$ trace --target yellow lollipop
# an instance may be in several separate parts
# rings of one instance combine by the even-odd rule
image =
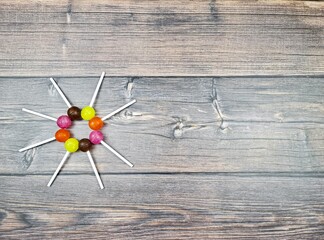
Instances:
[[[78,150],[79,146],[79,141],[77,139],[73,138],[69,138],[65,143],[64,146],[67,151],[73,153],[71,152],[76,152]]]
[[[96,112],[93,107],[89,106],[87,106],[83,108],[81,112],[81,117],[85,120],[89,120],[93,118],[94,117],[95,117]]]

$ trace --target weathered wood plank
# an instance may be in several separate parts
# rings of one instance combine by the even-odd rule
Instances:
[[[282,15],[308,15],[306,14],[321,16],[323,3],[320,1],[294,0],[271,0],[259,3],[251,0],[244,1],[236,0],[225,0],[217,2],[212,0],[208,1],[204,0],[200,1],[191,1],[185,2],[178,0],[168,0],[156,2],[148,0],[139,1],[129,0],[118,1],[96,0],[90,2],[86,0],[80,0],[76,2],[67,0],[59,0],[55,1],[49,0],[43,0],[43,2],[18,0],[14,4],[9,0],[3,0],[0,9],[8,12],[12,11],[31,12],[44,13],[42,12],[51,13],[56,12],[65,13],[70,10],[71,14],[82,12],[109,13],[161,13],[210,13],[216,11],[218,13],[237,14]]]
[[[96,146],[93,151],[99,169],[101,173],[122,172],[267,172],[316,172],[324,170],[323,158],[324,154],[323,144],[324,126],[316,124],[250,124],[244,123],[231,125],[231,130],[221,131],[214,125],[205,125],[201,126],[193,124],[181,129],[176,129],[176,124],[145,130],[145,126],[140,127],[135,123],[119,123],[114,121],[111,126],[103,130],[108,142],[127,158],[135,164],[135,168],[130,168],[101,146]],[[1,141],[5,144],[1,151],[3,162],[0,167],[2,173],[13,173],[32,174],[36,173],[53,174],[65,151],[63,144],[54,142],[24,153],[19,153],[18,149],[51,137],[56,131],[55,127],[40,122],[24,124],[19,127],[12,124],[1,124],[1,131],[3,135]],[[73,155],[67,162],[62,172],[74,173],[78,172],[85,173],[93,172],[85,154],[80,152]],[[73,131],[79,139],[88,136],[90,130],[83,130],[79,132]]]
[[[297,77],[232,77],[208,78],[174,77],[163,78],[159,77],[148,78],[107,77],[103,84],[96,102],[96,106],[99,115],[105,115],[135,97],[139,101],[124,114],[124,118],[151,121],[172,121],[176,119],[206,123],[220,121],[216,108],[217,102],[225,122],[301,122],[324,123],[324,83],[323,78]],[[66,112],[66,106],[48,78],[1,78],[0,87],[2,102],[6,102],[0,115],[3,120],[13,120],[18,122],[34,120],[42,120],[31,115],[17,111],[23,107],[39,110],[55,116],[59,116]],[[101,72],[99,72],[97,77],[73,78],[56,78],[62,88],[72,103],[80,107],[88,106]]]
[[[323,224],[324,214],[324,147],[324,106],[323,55],[324,3],[320,1],[230,1],[155,1],[65,0],[19,1],[2,0],[0,6],[0,133],[0,239],[240,239],[320,239],[324,232]],[[139,100],[134,106],[111,119],[104,131],[108,142],[135,164],[135,168],[131,169],[99,145],[94,149],[93,154],[106,188],[100,191],[88,160],[83,152],[74,154],[67,162],[52,188],[45,187],[64,153],[63,145],[55,142],[22,154],[17,152],[19,148],[52,136],[57,129],[55,124],[21,112],[22,106],[58,117],[66,111],[66,106],[48,80],[49,76],[55,76],[71,101],[81,107],[88,104],[102,70],[112,77],[106,79],[95,107],[102,116],[134,98]],[[73,128],[74,136],[78,138],[87,136],[89,132],[84,121]]]
[[[52,188],[45,187],[49,176],[0,177],[1,188],[0,227],[0,236],[5,239],[65,238],[74,239],[106,239],[107,237],[115,239],[256,239],[319,239],[324,233],[323,223],[324,211],[324,185],[323,178],[293,177],[282,177],[224,176],[212,175],[208,176],[186,175],[131,175],[121,175],[103,176],[103,180],[106,185],[106,190],[98,190],[94,176],[59,176]]]
[[[323,23],[320,19],[323,15],[324,3],[303,1],[269,1],[260,3],[253,1],[204,1],[185,3],[181,1],[166,1],[158,4],[148,1],[93,1],[55,1],[33,2],[19,1],[14,4],[6,0],[0,5],[0,43],[2,47],[0,54],[0,76],[46,76],[56,74],[62,76],[94,76],[104,68],[110,76],[209,76],[222,75],[226,76],[251,75],[320,75],[324,72],[320,62],[323,62]]]
[[[100,172],[104,173],[119,172],[308,172],[324,170],[323,155],[324,117],[323,102],[324,81],[318,78],[140,78],[107,78],[102,87],[96,106],[100,115],[105,115],[135,97],[139,101],[126,111],[111,119],[103,130],[109,142],[136,165],[134,169],[129,168],[100,146],[95,147],[94,152]],[[52,143],[23,154],[16,151],[22,147],[51,137],[57,129],[56,124],[36,117],[20,111],[21,107],[31,108],[57,117],[66,111],[65,104],[47,79],[2,79],[0,87],[3,93],[0,100],[5,103],[0,113],[1,123],[1,141],[3,145],[1,155],[5,161],[0,168],[2,173],[32,174],[36,173],[51,174],[64,154],[63,144]],[[81,107],[88,104],[98,78],[61,78],[58,82],[72,102]],[[85,155],[77,152],[68,162],[63,171],[69,173],[83,173],[92,171]],[[77,138],[87,137],[90,131],[85,122],[78,122],[73,132]],[[224,117],[223,126],[216,110],[217,102]]]

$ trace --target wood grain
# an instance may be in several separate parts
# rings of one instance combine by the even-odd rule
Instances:
[[[135,169],[130,169],[101,146],[95,146],[94,153],[101,173],[120,172],[308,172],[324,170],[323,160],[324,112],[324,82],[318,78],[156,78],[106,78],[96,104],[100,116],[105,115],[133,98],[137,99],[137,103],[127,110],[111,119],[103,130],[108,142],[137,165]],[[55,90],[48,79],[2,79],[3,101],[7,102],[0,114],[1,122],[2,142],[8,141],[8,146],[1,152],[6,161],[1,167],[1,173],[21,174],[52,173],[65,152],[61,143],[53,143],[22,153],[16,151],[22,147],[51,137],[57,129],[56,123],[20,111],[21,107],[37,110],[56,117],[62,115],[67,109],[64,102]],[[80,107],[87,106],[98,78],[58,78],[60,85],[72,102]],[[84,153],[76,153],[68,162],[64,171],[71,172],[92,172]],[[77,138],[87,137],[90,130],[85,122],[78,122],[72,131]],[[216,101],[224,118],[223,123],[216,109]],[[26,86],[30,89],[27,93]]]
[[[1,192],[0,223],[0,235],[5,239],[15,239],[18,233],[20,238],[29,239],[59,238],[82,239],[129,239],[249,239],[317,239],[324,234],[323,222],[324,178],[284,177],[223,176],[215,175],[204,176],[190,175],[104,175],[103,180],[106,186],[106,191],[96,190],[97,184],[94,176],[60,176],[55,183],[52,188],[44,188],[50,176],[0,177],[0,182],[7,187]]]
[[[321,239],[324,234],[324,144],[324,84],[323,53],[324,1],[251,0],[193,1],[169,0],[164,1],[104,0],[44,0],[18,1],[2,0],[0,6],[0,154],[0,239],[258,239]],[[103,116],[134,98],[139,102],[111,119],[103,130],[107,142],[135,164],[135,168],[130,168],[101,146],[94,147],[93,155],[106,188],[100,190],[88,160],[84,153],[75,153],[67,162],[51,188],[45,187],[65,152],[62,144],[56,142],[22,153],[16,151],[25,146],[53,136],[57,128],[56,124],[22,112],[22,106],[56,117],[66,113],[66,106],[47,78],[54,77],[73,104],[81,107],[88,105],[102,70],[108,73],[95,106],[99,116]],[[72,129],[74,136],[80,138],[88,136],[89,130],[85,122],[77,122]]]
[[[324,3],[312,1],[281,1],[273,0],[260,3],[253,1],[194,1],[187,3],[178,0],[158,2],[144,1],[140,3],[136,1],[45,1],[40,4],[36,1],[18,1],[14,4],[10,1],[4,0],[0,7],[0,46],[1,44],[0,61],[1,67],[0,76],[95,76],[104,69],[110,76],[235,76],[258,75],[323,75],[323,33],[323,21]]]

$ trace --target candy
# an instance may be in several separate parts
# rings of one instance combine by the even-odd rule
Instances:
[[[77,139],[73,138],[69,138],[65,143],[64,145],[65,149],[69,152],[76,152],[78,150],[79,146],[79,141]]]
[[[68,130],[64,129],[62,129],[58,130],[55,134],[55,137],[58,142],[63,142],[67,141],[70,137],[70,132]]]
[[[93,130],[99,130],[103,127],[104,123],[101,119],[102,118],[96,117],[92,118],[88,123],[89,127]]]
[[[104,138],[103,134],[101,133],[103,132],[97,131],[92,131],[89,136],[90,141],[94,144],[97,144],[101,143],[101,142]]]
[[[69,108],[67,112],[67,113],[69,117],[72,121],[75,120],[80,120],[82,119],[81,114],[81,109],[77,108],[79,107],[73,106]]]
[[[84,120],[89,120],[93,118],[93,116],[94,118],[96,113],[93,107],[87,106],[83,108],[81,112],[81,115]]]
[[[87,154],[89,160],[98,182],[101,189],[105,188],[101,179],[90,151],[93,144],[100,144],[110,151],[125,163],[131,167],[135,166],[130,162],[107,143],[104,140],[103,133],[100,131],[105,124],[104,121],[119,113],[136,102],[136,100],[133,100],[115,110],[102,118],[96,116],[96,112],[94,108],[94,105],[105,76],[105,72],[102,73],[96,87],[89,104],[82,109],[72,105],[61,89],[53,78],[50,79],[54,87],[65,103],[68,106],[67,115],[63,115],[58,118],[55,118],[42,113],[23,108],[22,110],[31,114],[53,121],[55,121],[60,128],[57,131],[53,137],[20,149],[20,152],[28,150],[53,141],[63,142],[66,152],[55,172],[47,185],[49,187],[52,185],[63,166],[71,154],[79,149]],[[88,125],[92,130],[88,138],[78,139],[71,137],[72,134],[67,129],[72,126],[73,121],[83,119],[89,121]]]
[[[79,148],[82,152],[86,152],[90,150],[92,146],[92,144],[90,140],[86,138],[82,139],[79,142]]]
[[[64,128],[69,128],[72,124],[72,122],[70,118],[66,115],[64,115],[60,116],[57,120],[57,125],[61,128],[66,129]]]

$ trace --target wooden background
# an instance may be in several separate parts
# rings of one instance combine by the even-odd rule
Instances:
[[[43,0],[0,1],[0,88],[1,92],[0,131],[1,148],[0,183],[0,239],[254,239],[320,239],[324,233],[324,50],[323,26],[324,3],[320,1],[234,1],[230,0],[198,1],[169,0],[165,1]],[[93,155],[106,188],[100,191],[85,153],[72,154],[51,189],[45,186],[65,153],[62,144],[54,142],[20,154],[17,149],[52,136],[57,129],[55,123],[21,112],[22,106],[57,117],[66,112],[66,106],[49,81],[49,77],[54,77],[73,104],[82,107],[88,104],[102,70],[108,72],[95,106],[100,117],[134,98],[138,100],[135,105],[112,118],[103,130],[109,143],[136,165],[130,168],[101,146],[96,146]],[[78,122],[73,130],[79,139],[89,133],[85,122]]]

